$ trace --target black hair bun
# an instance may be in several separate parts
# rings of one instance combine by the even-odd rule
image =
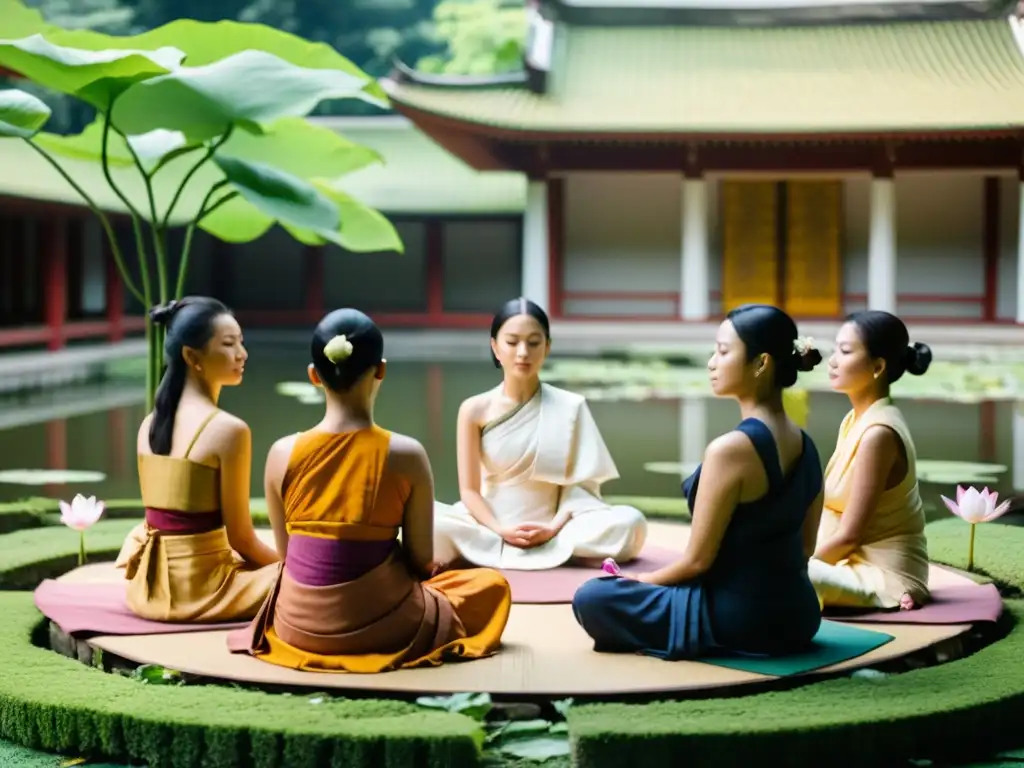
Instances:
[[[149,312],[149,316],[154,325],[165,326],[169,324],[178,306],[177,300],[172,300],[169,302],[153,307]]]
[[[912,375],[919,376],[924,374],[928,369],[933,358],[931,349],[924,343],[916,342],[907,347],[905,353],[905,370]]]
[[[812,347],[803,352],[795,352],[796,366],[798,371],[803,372],[808,372],[814,369],[823,359],[820,351]]]

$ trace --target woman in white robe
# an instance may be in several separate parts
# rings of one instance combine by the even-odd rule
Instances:
[[[495,364],[503,369],[504,379],[500,386],[464,401],[458,416],[458,464],[461,500],[453,505],[435,503],[435,558],[445,563],[460,559],[484,567],[524,570],[552,569],[573,559],[602,559],[611,557],[623,563],[636,558],[645,543],[648,525],[642,513],[632,507],[606,504],[601,497],[601,485],[619,475],[583,396],[539,382],[539,371],[550,349],[549,322],[542,308],[524,298],[508,302],[492,323],[491,343]]]

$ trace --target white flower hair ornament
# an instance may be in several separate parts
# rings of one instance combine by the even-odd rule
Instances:
[[[812,350],[816,348],[813,337],[799,337],[794,341],[793,346],[794,350],[798,355],[803,356]]]
[[[339,335],[332,338],[324,348],[324,354],[329,361],[337,365],[350,357],[353,351],[353,345],[345,335]]]

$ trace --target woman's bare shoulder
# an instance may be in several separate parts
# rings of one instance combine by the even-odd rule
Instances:
[[[476,425],[482,425],[486,420],[489,409],[494,400],[494,392],[493,390],[471,396],[462,402],[459,409],[458,417],[460,421],[468,421]]]
[[[390,467],[399,473],[413,479],[423,477],[425,473],[429,473],[429,458],[423,445],[416,439],[406,435],[395,432],[391,433],[388,459]]]

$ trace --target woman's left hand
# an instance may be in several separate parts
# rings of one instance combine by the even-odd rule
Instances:
[[[530,542],[531,546],[539,546],[551,540],[558,532],[553,526],[535,523],[524,523],[518,526],[518,531]]]

